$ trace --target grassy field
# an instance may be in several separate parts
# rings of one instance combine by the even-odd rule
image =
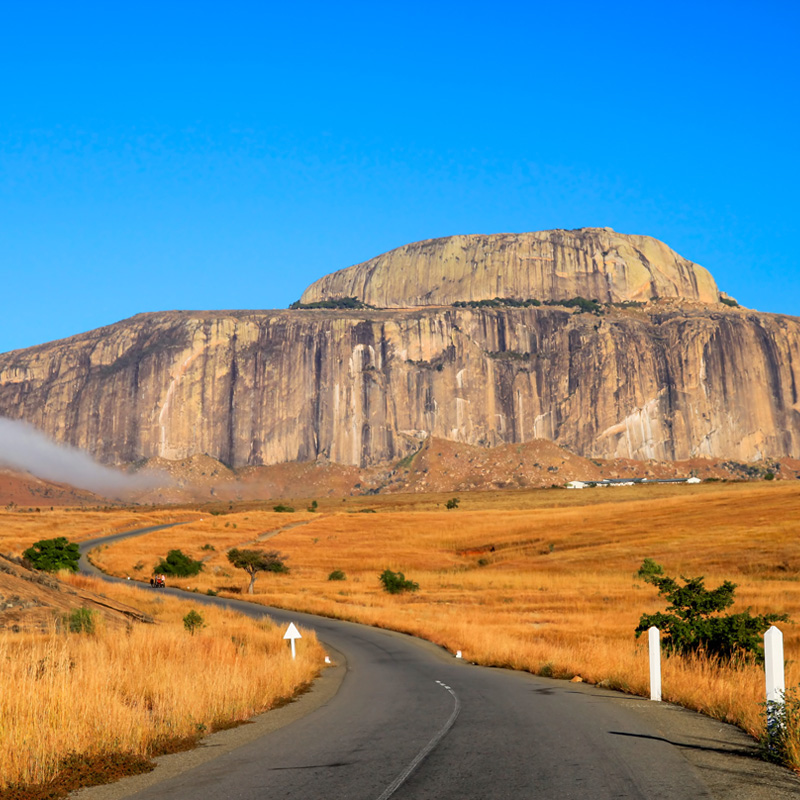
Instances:
[[[291,659],[279,627],[218,609],[198,607],[205,626],[190,635],[182,620],[193,607],[190,602],[167,599],[129,587],[111,587],[94,578],[61,575],[68,582],[111,596],[152,616],[156,624],[132,624],[124,636],[101,625],[92,633],[68,634],[54,629],[49,635],[0,633],[0,795],[8,785],[48,784],[68,769],[72,753],[98,760],[101,765],[115,762],[120,754],[139,757],[144,763],[149,756],[184,745],[203,734],[267,710],[311,681],[322,667],[324,652],[312,632],[306,631],[296,660]],[[30,786],[11,795],[17,797],[39,797]]]
[[[800,486],[786,483],[721,484],[640,486],[576,491],[550,490],[479,493],[461,496],[458,509],[445,510],[446,495],[379,496],[320,502],[318,512],[276,513],[259,509],[256,504],[216,514],[172,511],[173,517],[191,520],[191,524],[120,543],[97,553],[94,561],[109,572],[146,580],[158,559],[174,547],[205,562],[199,577],[172,582],[195,591],[241,592],[248,586],[246,573],[232,569],[224,555],[230,547],[260,547],[285,553],[291,573],[259,575],[253,599],[257,602],[339,617],[417,634],[479,663],[514,667],[545,675],[582,679],[639,694],[649,694],[646,643],[633,637],[640,614],[664,609],[654,589],[633,577],[645,556],[663,564],[667,574],[704,575],[710,587],[728,578],[738,584],[736,610],[785,613],[800,621]],[[737,724],[755,736],[761,733],[764,675],[757,667],[734,671],[699,660],[671,658],[663,663],[664,698]],[[393,596],[383,592],[377,576],[386,568],[402,572],[421,585],[417,593]],[[788,686],[800,684],[800,639],[795,626],[785,625]],[[34,518],[17,533],[19,543],[41,537]],[[345,572],[345,581],[327,580],[333,569]],[[100,525],[117,526],[112,514]]]

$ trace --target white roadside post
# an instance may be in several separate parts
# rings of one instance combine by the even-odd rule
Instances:
[[[657,627],[653,626],[648,629],[650,672],[650,699],[653,701],[661,701],[662,697],[661,688],[661,663],[660,632]]]
[[[296,657],[295,640],[303,638],[293,622],[291,622],[284,635],[284,640],[289,639],[291,643],[291,652],[293,661]]]
[[[771,626],[764,636],[767,713],[767,725],[773,724],[777,717],[778,706],[784,703],[785,684],[783,634],[777,627]]]

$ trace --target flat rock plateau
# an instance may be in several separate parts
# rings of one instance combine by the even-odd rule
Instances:
[[[56,441],[79,447],[107,465],[163,468],[242,487],[254,482],[281,484],[328,477],[324,486],[352,491],[473,487],[562,484],[568,479],[627,473],[622,466],[636,462],[635,473],[678,470],[654,465],[681,462],[686,470],[708,468],[715,477],[794,477],[792,463],[800,457],[800,318],[745,309],[721,292],[710,273],[651,237],[619,234],[603,227],[578,230],[452,237],[411,244],[320,279],[305,291],[297,308],[274,311],[177,311],[145,314],[74,337],[0,355],[0,416],[28,421]],[[403,471],[426,458],[426,474]],[[454,445],[470,455],[440,456]]]

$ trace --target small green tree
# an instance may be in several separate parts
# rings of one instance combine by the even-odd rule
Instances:
[[[448,510],[456,509],[459,504],[459,498],[455,497],[448,500],[445,505]]]
[[[666,611],[642,615],[635,632],[637,638],[653,625],[662,632],[662,644],[667,655],[701,652],[729,663],[735,663],[753,659],[758,663],[764,663],[762,636],[774,622],[788,621],[787,614],[769,614],[752,616],[749,609],[737,614],[719,614],[733,604],[736,585],[727,580],[715,589],[706,589],[703,577],[689,578],[681,576],[682,586],[676,579],[663,575],[663,568],[647,558],[636,575],[657,588],[660,595],[669,601]]]
[[[162,559],[155,568],[155,572],[177,577],[188,577],[196,575],[202,570],[203,566],[202,561],[196,560],[185,554],[180,550],[177,549],[169,551],[166,559]]]
[[[32,565],[36,569],[49,572],[56,572],[62,569],[77,571],[80,554],[78,545],[70,542],[64,537],[58,537],[53,539],[41,540],[24,551],[23,555]]]
[[[258,572],[264,572],[287,573],[289,569],[285,562],[286,557],[277,551],[263,551],[232,548],[227,554],[228,560],[234,567],[245,570],[251,578],[248,588],[248,593],[253,594],[255,580]]]
[[[192,609],[183,617],[183,622],[185,629],[189,631],[191,635],[194,635],[195,631],[204,627],[204,619],[196,610]]]
[[[335,569],[329,574],[328,579],[330,581],[341,581],[346,580],[346,575],[343,571],[339,569]]]
[[[417,591],[419,588],[419,584],[413,581],[406,579],[402,572],[395,572],[387,569],[378,577],[383,585],[385,591],[392,594],[395,594],[407,591]]]

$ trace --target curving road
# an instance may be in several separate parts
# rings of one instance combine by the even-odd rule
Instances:
[[[135,780],[111,790],[85,790],[80,797],[158,797],[162,800],[291,799],[404,800],[472,800],[537,798],[609,800],[613,798],[681,799],[798,797],[800,782],[788,772],[753,759],[752,745],[741,732],[685,710],[587,686],[538,678],[525,673],[473,666],[456,659],[435,646],[408,636],[336,620],[193,594],[193,601],[221,604],[254,616],[267,614],[280,623],[292,621],[316,630],[318,636],[347,667],[339,689],[319,707],[279,729],[180,772],[139,792]],[[117,539],[167,527],[160,526],[82,543],[82,552]],[[84,558],[82,568],[96,573]]]

